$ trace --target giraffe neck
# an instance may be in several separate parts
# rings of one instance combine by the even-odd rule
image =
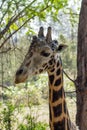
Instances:
[[[50,126],[51,130],[70,130],[71,124],[71,123],[67,109],[66,104],[65,98],[65,94],[63,86],[63,77],[62,70],[62,66],[59,60],[58,60],[55,65],[54,68],[52,68],[49,72],[48,70],[49,82],[49,105],[50,121]]]

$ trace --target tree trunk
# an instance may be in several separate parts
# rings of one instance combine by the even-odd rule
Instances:
[[[82,4],[80,14],[79,20],[78,33],[78,38],[77,53],[77,80],[76,84],[77,96],[77,109],[76,122],[79,127],[80,130],[87,130],[87,0],[82,0]]]

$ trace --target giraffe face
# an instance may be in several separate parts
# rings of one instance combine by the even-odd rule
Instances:
[[[22,64],[18,70],[17,69],[15,83],[18,83],[26,81],[26,80],[28,77],[29,75],[29,77],[36,74],[42,73],[42,72],[47,70],[49,66],[49,62],[50,62],[52,57],[54,54],[54,52],[48,44],[46,44],[46,40],[44,39],[37,38],[37,40],[36,41],[31,43],[30,47],[27,54],[26,55],[24,60]]]
[[[15,81],[16,85],[18,83],[25,82],[28,77],[29,75],[29,77],[34,75],[39,74],[43,72],[48,70],[49,68],[53,67],[53,66],[55,62],[54,58],[57,52],[55,51],[58,51],[58,48],[62,49],[60,48],[62,47],[58,47],[58,42],[55,40],[51,41],[53,40],[48,40],[49,38],[49,34],[47,38],[43,37],[42,33],[41,35],[42,37],[39,36],[39,37],[34,36],[32,40],[31,44],[27,53],[23,62],[20,67],[17,71],[15,77]]]
[[[51,57],[53,54],[53,52],[50,46],[47,44],[46,43],[45,39],[43,39],[37,38],[37,42],[33,43],[34,44],[30,46],[29,51],[29,52],[28,56],[25,56],[28,57],[29,55],[29,58],[30,60],[26,62],[29,62],[28,69],[29,75],[33,75],[38,74],[46,70],[46,65],[47,67],[49,60],[50,62]],[[26,64],[25,67],[28,63],[24,63]]]

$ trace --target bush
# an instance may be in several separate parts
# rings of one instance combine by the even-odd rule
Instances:
[[[46,129],[48,125],[45,123],[41,122],[37,122],[36,124],[35,119],[36,118],[29,116],[31,115],[27,115],[26,120],[27,118],[27,124],[20,124],[19,126],[19,130],[46,130]]]
[[[0,103],[1,107],[0,112],[0,129],[3,130],[14,130],[12,129],[17,130],[46,130],[46,129],[48,125],[42,122],[37,122],[39,114],[37,117],[38,110],[39,111],[37,106],[41,104],[43,100],[42,99],[42,93],[41,88],[34,87],[34,85],[30,85],[28,84],[27,88],[24,86],[23,85],[21,89],[21,86],[20,86],[13,88],[14,87],[9,88],[9,90],[4,91],[4,96],[7,97],[7,99],[5,98],[4,102],[2,103]],[[36,109],[37,111],[35,114]]]

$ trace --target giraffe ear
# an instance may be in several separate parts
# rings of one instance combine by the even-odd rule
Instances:
[[[60,44],[57,49],[58,52],[60,52],[67,48],[69,46],[62,44]]]

